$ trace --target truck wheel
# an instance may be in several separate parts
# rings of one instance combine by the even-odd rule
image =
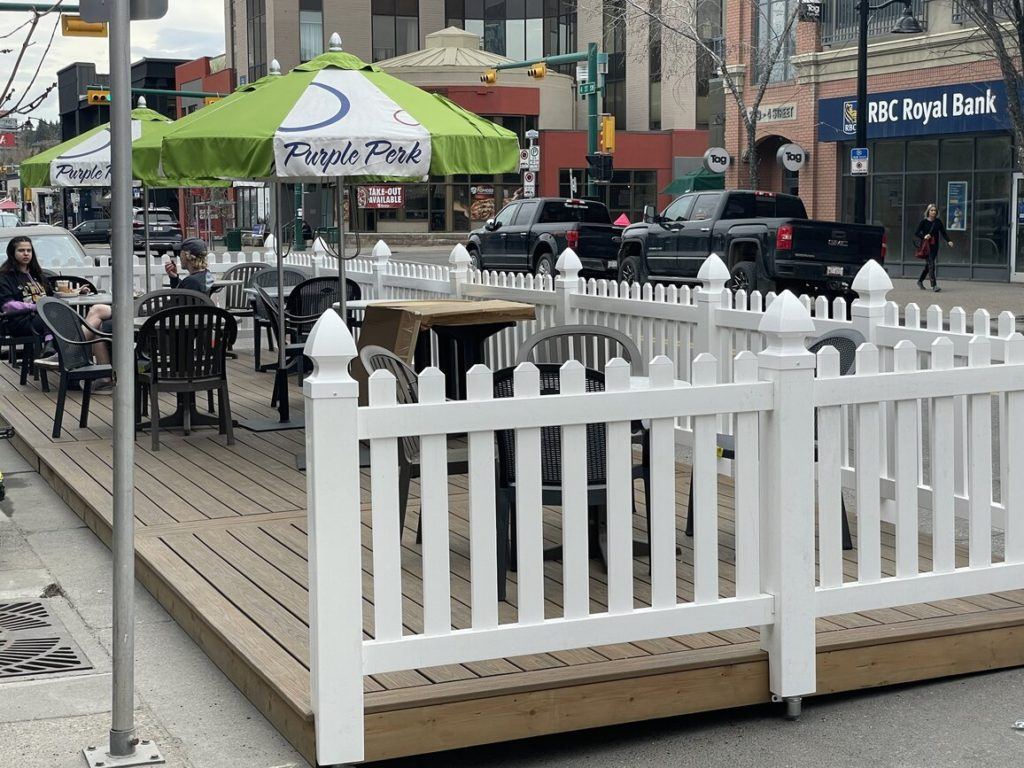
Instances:
[[[468,252],[470,260],[470,268],[477,270],[482,270],[482,265],[479,253],[476,247],[468,247]]]
[[[644,284],[647,280],[647,274],[640,256],[634,254],[623,259],[619,266],[617,277],[619,283],[625,282],[630,283],[638,282]]]
[[[554,275],[555,271],[555,267],[553,258],[550,252],[545,251],[540,253],[535,263],[534,272],[535,276]]]
[[[741,290],[746,291],[748,294],[757,288],[757,280],[755,264],[749,261],[737,263],[732,269],[728,287],[734,292]]]

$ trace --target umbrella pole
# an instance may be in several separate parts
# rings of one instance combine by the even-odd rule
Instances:
[[[345,257],[344,200],[343,177],[338,176],[337,181],[337,192],[336,196],[338,229],[339,235],[338,252],[338,265],[340,312],[342,318],[347,324],[347,291]]]
[[[289,422],[289,399],[287,389],[287,377],[285,347],[286,343],[285,304],[284,290],[283,239],[283,232],[281,212],[281,193],[280,182],[274,180],[272,188],[274,192],[275,232],[277,259],[278,294],[277,298],[278,346],[278,368],[276,374],[276,382],[279,394],[279,414],[281,423]]]
[[[149,202],[149,191],[148,186],[143,184],[143,217],[145,245],[144,257],[145,267],[145,293],[149,292],[152,288],[151,278],[150,249]]]

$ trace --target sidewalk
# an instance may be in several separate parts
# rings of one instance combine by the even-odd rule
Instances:
[[[933,304],[942,307],[948,319],[948,311],[955,307],[962,307],[967,314],[968,328],[972,325],[974,311],[979,308],[988,309],[994,324],[1000,312],[1009,310],[1017,316],[1018,330],[1024,330],[1024,284],[971,281],[940,281],[941,292],[936,293],[929,290],[921,291],[913,279],[892,279],[894,289],[887,298],[898,303],[902,310],[909,302],[917,303],[922,311],[922,323],[926,315],[927,308]]]
[[[7,499],[0,504],[0,603],[40,599],[61,622],[93,667],[89,671],[35,677],[0,677],[0,765],[22,768],[80,768],[85,765],[81,750],[90,744],[103,745],[110,727],[111,677],[110,642],[111,608],[111,553],[5,440],[0,442],[0,465],[7,487]],[[307,768],[307,764],[243,696],[144,589],[136,587],[135,725],[140,739],[154,739],[171,768]]]

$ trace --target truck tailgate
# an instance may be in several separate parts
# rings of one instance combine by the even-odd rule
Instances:
[[[861,225],[811,220],[794,220],[788,223],[792,226],[793,234],[792,257],[799,259],[806,258],[848,264],[861,264],[870,259],[883,260],[882,249],[884,234],[883,228],[871,225]]]
[[[622,228],[611,224],[600,224],[582,223],[577,225],[579,236],[579,251],[578,256],[582,259],[591,259],[614,260],[617,256],[621,236]]]

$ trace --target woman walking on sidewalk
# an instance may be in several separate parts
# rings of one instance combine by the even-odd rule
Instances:
[[[920,289],[925,290],[924,279],[929,276],[932,290],[936,292],[942,291],[937,285],[936,274],[936,262],[940,246],[939,235],[952,248],[954,244],[950,239],[943,222],[938,216],[938,207],[933,203],[926,208],[925,217],[919,224],[914,236],[922,241],[921,245],[918,250],[918,258],[925,258],[925,266],[917,282]]]

